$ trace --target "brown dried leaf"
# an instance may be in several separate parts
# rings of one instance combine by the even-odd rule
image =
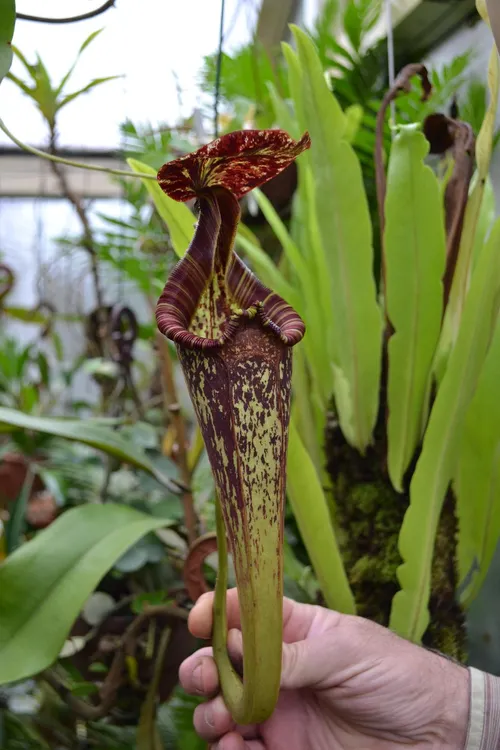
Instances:
[[[469,124],[458,120],[452,119],[443,114],[435,113],[426,118],[423,128],[424,133],[430,144],[430,153],[437,154],[442,154],[450,150],[454,160],[454,168],[445,190],[444,198],[445,220],[447,239],[447,257],[445,274],[443,278],[444,311],[447,305],[458,256],[470,183],[473,173],[475,140],[473,130]]]

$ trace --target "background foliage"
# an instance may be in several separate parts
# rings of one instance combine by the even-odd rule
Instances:
[[[488,88],[467,80],[468,51],[440,71],[432,70],[433,97],[422,103],[419,85],[397,100],[395,123],[384,123],[383,140],[387,173],[384,232],[377,208],[374,159],[376,120],[387,85],[380,48],[365,43],[381,12],[380,2],[351,0],[342,7],[328,0],[311,36],[293,28],[293,42],[272,58],[255,43],[223,58],[221,130],[280,126],[296,137],[308,128],[314,146],[282,180],[270,183],[245,202],[236,247],[260,278],[297,308],[309,330],[295,354],[285,533],[285,591],[294,598],[364,615],[458,657],[465,658],[464,613],[485,582],[499,536],[498,453],[499,231],[487,175],[498,133],[493,132],[499,67],[493,54]],[[79,220],[79,233],[57,237],[61,254],[84,250],[91,266],[95,300],[94,314],[69,321],[53,305],[31,310],[9,307],[8,289],[0,301],[0,410],[0,744],[8,749],[87,746],[147,750],[202,747],[191,726],[195,702],[177,687],[178,663],[197,646],[185,627],[190,604],[182,572],[190,542],[215,526],[213,484],[204,449],[178,368],[174,348],[155,335],[152,310],[169,271],[190,242],[195,218],[192,207],[172,202],[152,180],[117,177],[123,199],[123,214],[99,213],[68,188],[63,167],[53,161],[54,174]],[[453,170],[453,157],[429,160],[422,125],[429,113],[454,107],[457,90],[459,115],[470,122],[477,137],[475,177],[472,181],[452,293],[445,310],[441,282],[446,259],[445,190]],[[67,93],[74,66],[55,84],[41,59],[14,49],[26,71],[25,81],[9,73],[13,18],[4,15],[0,27],[0,73],[32,99],[47,124],[47,150],[58,156],[57,121],[61,108],[112,78],[97,78],[78,90]],[[160,164],[199,145],[193,117],[175,127],[152,130],[127,121],[122,125],[122,145],[132,172],[154,175]],[[109,270],[127,283],[146,311],[139,324],[130,368],[119,354],[113,322],[125,299],[107,300],[103,280]],[[72,324],[85,331],[86,349],[68,366],[57,327]],[[11,319],[37,323],[40,333],[24,347],[6,333]],[[207,57],[199,79],[211,114],[217,60]],[[71,385],[82,373],[94,383],[99,397],[74,400]],[[213,583],[218,561],[211,555],[204,566],[208,582]],[[82,43],[74,64],[96,36],[95,32]]]

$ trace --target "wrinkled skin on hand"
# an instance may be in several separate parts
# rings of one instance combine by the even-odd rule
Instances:
[[[361,618],[342,615],[319,607],[301,604],[285,599],[283,612],[284,630],[283,665],[280,696],[274,714],[263,724],[244,727],[236,727],[218,692],[217,670],[209,648],[202,649],[187,659],[180,668],[181,683],[187,692],[208,697],[208,701],[196,708],[194,719],[196,731],[217,750],[392,750],[411,747],[420,750],[460,750],[465,746],[469,708],[469,675],[464,667],[403,640],[384,628]],[[209,638],[212,626],[212,594],[204,594],[190,614],[189,625],[191,632],[198,637]],[[239,612],[236,590],[228,592],[229,649],[235,664],[241,663],[241,641]]]

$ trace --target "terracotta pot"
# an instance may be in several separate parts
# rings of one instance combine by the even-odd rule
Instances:
[[[25,481],[28,469],[28,463],[23,455],[15,453],[6,453],[0,461],[0,508],[6,508],[8,504],[16,500],[20,494]],[[45,486],[39,475],[35,475],[32,488],[32,496],[44,490]]]

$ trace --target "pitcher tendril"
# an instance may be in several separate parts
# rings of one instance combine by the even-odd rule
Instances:
[[[214,649],[225,700],[237,723],[263,722],[273,711],[278,695],[281,665],[283,571],[282,551],[286,456],[288,432],[292,359],[291,348],[304,337],[304,322],[288,303],[261,283],[234,252],[233,246],[240,215],[239,197],[283,171],[311,143],[307,133],[297,142],[281,130],[247,130],[227,134],[193,153],[163,165],[158,174],[159,185],[170,197],[182,202],[196,198],[200,217],[189,249],[171,273],[156,307],[158,330],[177,344],[178,354],[206,446],[214,477],[220,510],[218,514],[219,571],[214,630]],[[234,561],[241,612],[244,659],[244,682],[233,670],[226,650],[225,582],[227,575],[226,534]]]

